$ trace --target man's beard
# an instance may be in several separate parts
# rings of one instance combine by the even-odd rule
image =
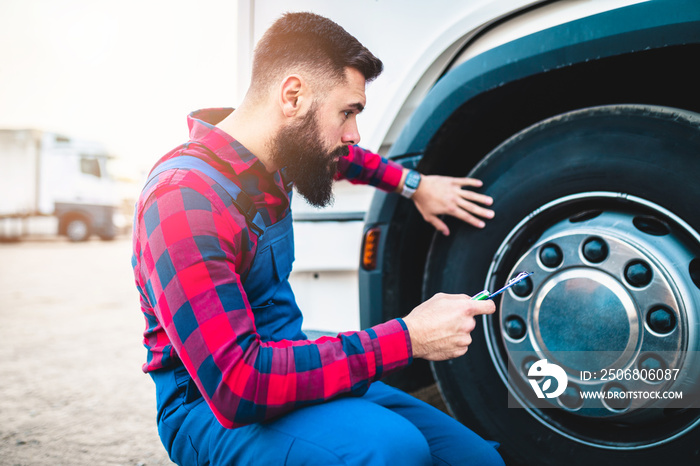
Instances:
[[[272,160],[277,167],[286,167],[286,175],[295,185],[299,193],[312,205],[318,207],[325,207],[333,201],[332,185],[337,169],[337,159],[348,154],[350,149],[345,145],[329,151],[324,145],[321,139],[316,116],[315,106],[313,106],[305,117],[299,122],[290,124],[281,128],[271,142],[270,147]]]

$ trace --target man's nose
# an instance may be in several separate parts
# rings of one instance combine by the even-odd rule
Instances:
[[[355,145],[359,144],[360,138],[359,129],[358,131],[357,125],[353,120],[348,126],[347,130],[343,134],[341,139],[342,143],[349,145]]]

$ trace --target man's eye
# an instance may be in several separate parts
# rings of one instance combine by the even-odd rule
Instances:
[[[345,119],[348,119],[352,114],[352,112],[350,111],[344,111],[343,113],[345,117]]]

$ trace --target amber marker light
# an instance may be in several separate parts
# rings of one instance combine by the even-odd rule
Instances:
[[[367,230],[364,235],[362,251],[362,267],[366,270],[370,271],[376,269],[377,265],[377,257],[379,245],[380,233],[380,229],[376,227]]]

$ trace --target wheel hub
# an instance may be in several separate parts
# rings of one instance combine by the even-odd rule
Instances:
[[[503,244],[491,269],[489,284],[496,282],[494,271],[504,267],[510,273],[497,281],[505,281],[523,271],[534,271],[533,275],[502,295],[497,316],[485,319],[492,355],[500,366],[508,371],[507,383],[512,394],[544,423],[573,437],[578,437],[577,425],[554,422],[550,408],[588,419],[635,425],[664,418],[664,408],[671,406],[672,400],[656,398],[652,393],[682,389],[684,397],[689,398],[698,391],[700,376],[695,355],[699,348],[696,316],[698,289],[688,265],[696,261],[697,240],[657,218],[667,218],[662,208],[654,206],[657,216],[640,215],[640,211],[649,212],[649,202],[626,198],[624,209],[614,208],[599,210],[592,214],[557,221],[539,235],[534,245],[518,256],[511,243],[513,237],[523,237],[523,231],[543,231],[535,214],[521,222]],[[542,400],[534,397],[528,372],[542,358],[566,371],[567,389],[559,396]],[[592,195],[581,195],[574,202],[590,201]],[[591,442],[603,447],[607,440],[600,438]],[[571,203],[573,199],[562,199],[559,204]]]
[[[639,326],[634,304],[629,294],[620,284],[607,274],[592,269],[574,268],[551,276],[540,288],[537,294],[531,316],[530,328],[537,332],[534,336],[537,346],[553,357],[558,354],[557,360],[575,370],[603,369],[613,364],[616,360],[587,361],[583,365],[571,359],[570,353],[589,351],[604,352],[608,354],[620,355],[633,348],[639,337]]]

